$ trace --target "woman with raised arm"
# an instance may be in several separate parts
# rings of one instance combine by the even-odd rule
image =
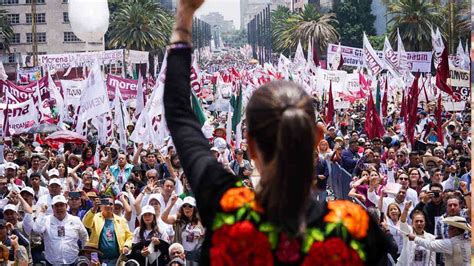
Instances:
[[[191,30],[194,12],[201,6],[204,0],[180,0],[168,53],[164,98],[166,120],[182,165],[194,193],[203,224],[207,229],[201,256],[202,265],[377,265],[378,261],[387,255],[385,238],[378,226],[359,205],[345,201],[316,202],[311,200],[310,188],[314,172],[314,152],[323,134],[322,126],[317,126],[311,98],[295,83],[282,81],[269,83],[257,89],[249,101],[246,111],[248,150],[250,156],[261,175],[261,181],[254,192],[242,185],[238,178],[226,171],[211,154],[208,140],[203,135],[200,125],[191,108],[190,97],[190,74],[192,46]]]

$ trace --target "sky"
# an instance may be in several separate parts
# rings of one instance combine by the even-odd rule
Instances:
[[[218,12],[222,14],[226,20],[233,20],[236,29],[240,27],[240,0],[206,0],[197,12],[198,18],[202,15],[206,15],[211,12]]]

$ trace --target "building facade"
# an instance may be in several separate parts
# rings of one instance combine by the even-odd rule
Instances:
[[[104,42],[88,43],[81,41],[73,32],[69,21],[68,4],[68,0],[35,0],[36,17],[35,21],[36,27],[36,42],[33,42],[33,29],[32,0],[0,0],[0,8],[8,11],[7,18],[13,26],[14,36],[10,41],[10,54],[5,51],[0,51],[2,61],[5,65],[7,73],[15,69],[17,64],[23,65],[26,57],[33,55],[34,45],[36,44],[37,55],[46,54],[55,54],[76,52],[97,51],[104,51]]]
[[[210,12],[209,14],[201,16],[200,19],[201,19],[211,25],[211,28],[219,27],[221,32],[223,33],[233,31],[235,28],[233,22],[233,20],[225,20],[223,16],[220,13],[216,12]]]

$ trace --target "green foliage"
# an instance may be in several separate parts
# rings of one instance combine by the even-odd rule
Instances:
[[[339,38],[339,34],[335,27],[338,23],[334,13],[321,14],[314,5],[307,4],[302,11],[292,12],[287,8],[280,7],[271,13],[272,25],[272,35],[274,50],[288,55],[296,50],[297,45],[300,40],[303,45],[306,45],[311,37],[313,37],[318,46],[319,51],[324,51],[327,47],[328,43],[333,43],[337,42]]]
[[[109,33],[109,39],[107,44],[109,48],[123,48],[144,51],[148,51],[164,47],[168,42],[171,33],[173,20],[172,15],[162,8],[154,0],[131,0],[133,1],[114,3],[116,9],[111,15]]]
[[[383,50],[384,45],[385,35],[381,35],[383,36],[368,36],[368,38],[372,46],[375,50]]]
[[[388,21],[391,25],[391,29],[389,33],[389,39],[392,43],[397,41],[397,28],[399,28],[400,34],[406,50],[409,51],[426,51],[431,50],[431,28],[435,28],[440,25],[443,18],[439,10],[431,1],[425,0],[401,0],[392,2],[388,6],[388,13],[392,18]]]
[[[13,38],[14,34],[13,29],[9,22],[8,22],[6,14],[7,14],[7,11],[0,9],[0,45],[1,43],[0,48],[4,50],[9,52],[10,39]]]
[[[374,25],[375,17],[371,12],[371,0],[356,1],[354,0],[348,0],[335,6],[334,11],[339,22],[337,29],[341,36],[340,40],[341,44],[356,47],[362,47],[363,43],[363,31],[368,35],[375,35],[376,33]]]

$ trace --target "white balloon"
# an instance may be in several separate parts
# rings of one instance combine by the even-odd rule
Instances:
[[[109,12],[107,0],[69,0],[69,18],[72,29],[75,35],[82,40],[88,42],[99,42],[106,32],[109,25]]]

